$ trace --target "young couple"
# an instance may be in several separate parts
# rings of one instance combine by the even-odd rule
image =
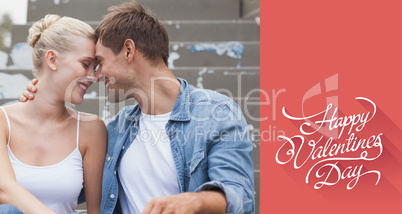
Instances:
[[[127,2],[110,9],[95,31],[83,22],[72,18],[49,15],[32,26],[28,40],[33,49],[34,73],[40,81],[28,87],[35,95],[23,92],[31,100],[0,108],[0,205],[0,212],[8,209],[28,213],[74,213],[82,187],[85,193],[88,213],[254,213],[254,187],[253,164],[251,159],[252,145],[245,120],[238,106],[229,98],[213,91],[193,88],[184,79],[176,78],[167,66],[169,51],[167,30],[156,18],[149,14],[137,2]],[[104,123],[96,116],[78,112],[64,106],[65,101],[80,105],[87,89],[94,81],[103,79],[109,93],[108,101],[117,102],[132,98],[137,99],[138,105],[124,107],[109,123],[106,130]]]

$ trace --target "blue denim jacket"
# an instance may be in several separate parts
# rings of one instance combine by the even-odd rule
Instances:
[[[189,85],[185,80],[178,78],[181,83],[180,93],[166,126],[166,130],[171,142],[171,148],[178,175],[178,183],[181,192],[195,192],[219,188],[224,192],[227,200],[227,213],[254,213],[254,172],[251,154],[253,148],[246,122],[240,109],[234,101],[227,97],[211,90],[196,89]],[[118,201],[119,181],[117,173],[120,161],[137,134],[140,111],[139,105],[124,107],[110,122],[107,127],[108,133],[108,149],[104,168],[101,213],[120,213],[120,206]]]

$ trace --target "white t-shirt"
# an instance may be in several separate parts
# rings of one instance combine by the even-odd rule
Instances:
[[[178,182],[177,170],[174,163],[169,137],[167,136],[165,127],[169,119],[171,112],[163,115],[149,115],[141,113],[139,124],[139,129],[136,137],[124,155],[118,169],[118,173],[120,182],[119,189],[120,204],[123,212],[132,214],[141,212],[152,198],[156,197],[180,194]]]

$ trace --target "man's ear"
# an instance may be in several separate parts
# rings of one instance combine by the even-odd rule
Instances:
[[[135,47],[136,49],[134,41],[130,39],[126,39],[124,43],[123,52],[124,50],[124,56],[126,60],[127,58],[129,64],[130,63],[133,61],[135,52]]]
[[[57,70],[56,53],[52,50],[50,50],[46,52],[45,56],[45,60],[47,65],[52,71],[56,71]]]

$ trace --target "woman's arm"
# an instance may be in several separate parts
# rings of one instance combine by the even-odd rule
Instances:
[[[0,176],[0,204],[10,204],[15,206],[20,209],[24,213],[30,214],[39,213],[55,213],[48,208],[42,203],[34,196],[28,191],[17,183],[16,179],[11,163],[9,159],[7,148],[7,140],[9,135],[6,120],[4,114],[0,110]]]
[[[107,131],[104,122],[97,117],[93,120],[87,121],[86,122],[82,121],[84,126],[82,127],[81,131],[85,145],[85,152],[83,160],[84,176],[84,188],[86,200],[88,214],[96,213],[100,213],[100,208],[102,193],[102,177],[103,173],[104,161],[106,155],[107,143]],[[86,119],[89,117],[85,117]]]

